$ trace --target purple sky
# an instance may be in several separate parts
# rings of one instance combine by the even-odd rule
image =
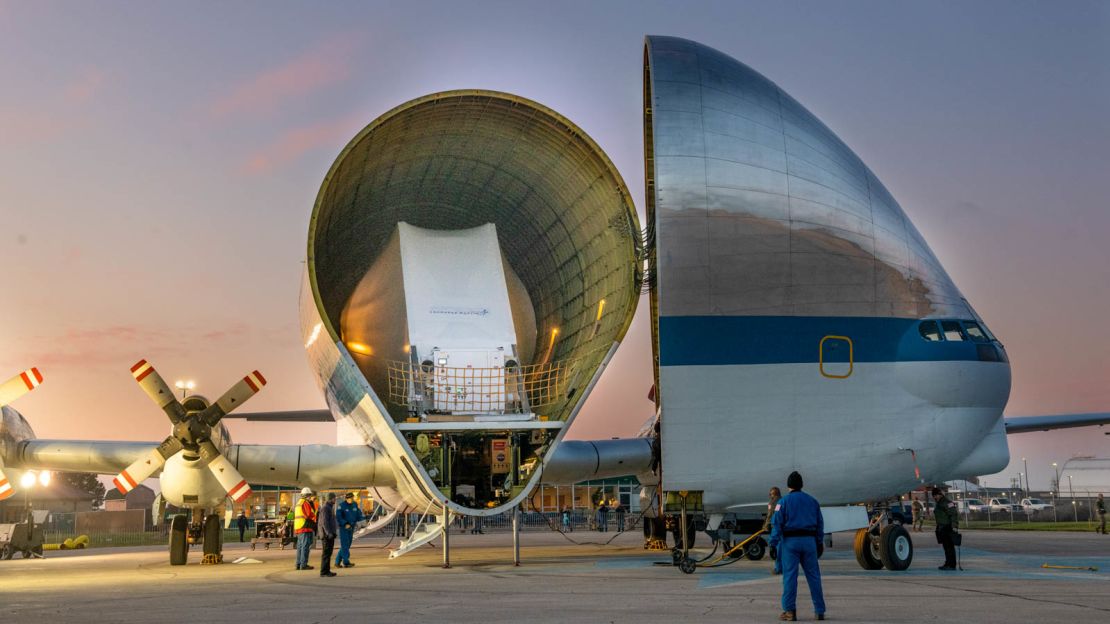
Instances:
[[[566,115],[590,134],[615,161],[642,211],[641,46],[644,33],[684,36],[720,49],[767,75],[821,118],[853,148],[896,196],[970,301],[1009,348],[1015,381],[1008,416],[1110,410],[1110,352],[1105,318],[1110,307],[1110,209],[1105,181],[1110,170],[1110,5],[1101,2],[1021,3],[769,2],[765,3],[525,2],[386,4],[232,3],[17,3],[0,0],[0,264],[6,268],[0,299],[0,377],[37,364],[48,377],[45,386],[17,404],[41,437],[156,440],[165,436],[168,424],[131,381],[127,367],[144,356],[169,379],[194,378],[203,392],[216,396],[248,370],[259,367],[272,383],[248,407],[254,410],[322,407],[297,331],[297,299],[310,210],[322,177],[341,148],[361,127],[395,105],[430,92],[459,88],[498,89],[532,98]],[[571,432],[579,438],[630,435],[649,415],[650,362],[643,313]],[[1051,464],[1079,454],[1110,456],[1110,437],[1089,429],[1011,437],[1013,465],[987,482],[1007,485],[1028,456],[1034,487],[1047,487]],[[233,425],[241,442],[332,441],[333,425]]]

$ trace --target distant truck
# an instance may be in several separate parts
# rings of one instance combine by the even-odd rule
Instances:
[[[1007,498],[992,498],[989,503],[990,511],[993,513],[1020,513],[1024,511],[1021,505],[1015,504]]]
[[[1023,509],[1027,512],[1042,511],[1054,509],[1054,505],[1037,498],[1023,498],[1020,504]]]
[[[988,511],[988,505],[979,499],[973,498],[958,500],[958,509],[960,513],[975,513]]]

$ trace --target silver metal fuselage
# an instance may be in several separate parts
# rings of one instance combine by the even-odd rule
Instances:
[[[810,491],[826,504],[875,500],[950,478],[996,472],[1009,462],[1001,418],[1010,390],[1009,364],[998,342],[928,341],[920,332],[920,319],[979,320],[912,223],[872,172],[831,130],[770,80],[720,52],[689,40],[648,36],[645,46],[645,122],[648,217],[655,234],[653,305],[659,317],[653,327],[661,408],[664,489],[704,491],[706,506],[716,509],[762,504],[770,485],[784,486],[788,472],[800,470]]]

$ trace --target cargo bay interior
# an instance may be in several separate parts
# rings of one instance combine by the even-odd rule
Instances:
[[[310,227],[308,271],[329,334],[344,345],[414,451],[445,495],[462,504],[481,507],[505,501],[530,477],[551,440],[566,425],[612,345],[623,337],[636,307],[642,281],[642,243],[637,215],[624,182],[602,150],[578,127],[552,110],[515,95],[484,91],[459,91],[429,95],[391,110],[359,133],[340,155],[320,191]]]

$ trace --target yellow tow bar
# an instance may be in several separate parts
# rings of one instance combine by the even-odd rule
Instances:
[[[743,551],[748,544],[757,539],[762,535],[766,533],[765,529],[761,529],[730,549],[708,565],[711,565],[719,562],[730,556],[738,550]]]
[[[1096,572],[1098,571],[1098,567],[1088,566],[1071,566],[1051,565],[1045,562],[1041,567],[1045,569],[1075,570],[1080,570]]]

